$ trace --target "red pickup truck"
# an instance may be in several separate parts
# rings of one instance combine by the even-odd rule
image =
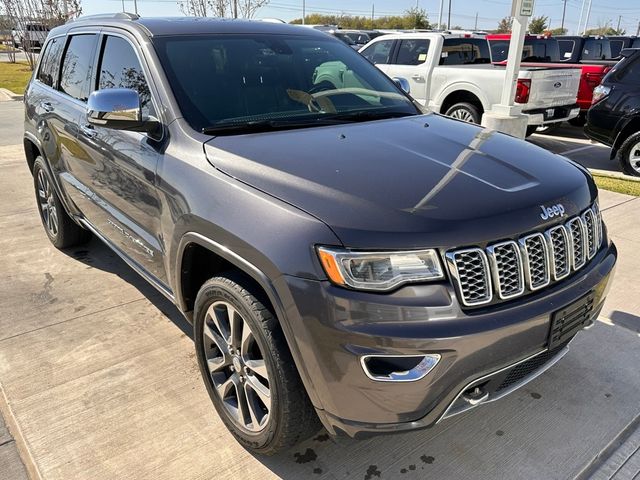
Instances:
[[[598,86],[606,74],[615,64],[617,60],[595,60],[589,57],[590,51],[604,42],[608,42],[608,39],[600,37],[570,37],[574,43],[574,48],[570,55],[561,56],[559,43],[564,37],[552,37],[544,35],[526,35],[522,58],[522,66],[539,66],[568,68],[572,67],[581,69],[581,78],[577,101],[581,111],[579,116],[568,121],[573,125],[580,126],[584,125],[587,111],[591,105],[594,87]],[[486,37],[490,45],[492,60],[494,64],[506,63],[511,35],[507,34],[491,34]]]

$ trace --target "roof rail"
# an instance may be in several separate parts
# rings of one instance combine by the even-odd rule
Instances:
[[[88,15],[84,15],[74,19],[70,19],[67,23],[70,23],[75,21],[92,20],[100,19],[105,20],[105,19],[126,20],[137,20],[141,17],[138,14],[126,12],[118,12],[114,13],[109,13]]]

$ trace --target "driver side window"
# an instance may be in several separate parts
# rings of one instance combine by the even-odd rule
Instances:
[[[394,40],[383,40],[374,43],[361,52],[363,56],[373,64],[390,64],[390,56]]]

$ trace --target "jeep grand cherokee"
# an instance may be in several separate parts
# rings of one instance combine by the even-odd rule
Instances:
[[[222,420],[242,445],[257,452],[272,453],[300,441],[322,424],[330,432],[353,436],[426,427],[472,407],[499,398],[534,378],[564,355],[575,332],[591,324],[603,305],[617,257],[601,219],[596,187],[587,171],[563,158],[503,134],[426,112],[392,81],[349,46],[321,32],[283,24],[186,18],[167,19],[118,14],[80,19],[52,30],[26,94],[25,151],[45,232],[57,248],[68,248],[96,235],[177,306],[193,324],[197,358],[208,393]]]

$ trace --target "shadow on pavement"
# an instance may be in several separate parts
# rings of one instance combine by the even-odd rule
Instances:
[[[611,313],[610,318],[611,322],[617,325],[627,329],[635,332],[640,333],[640,317],[626,312],[616,310]]]
[[[63,253],[87,265],[116,275],[129,284],[133,286],[182,331],[187,337],[192,338],[192,327],[183,316],[177,307],[130,267],[115,253],[97,238],[93,237],[89,243],[78,247],[62,250]]]

